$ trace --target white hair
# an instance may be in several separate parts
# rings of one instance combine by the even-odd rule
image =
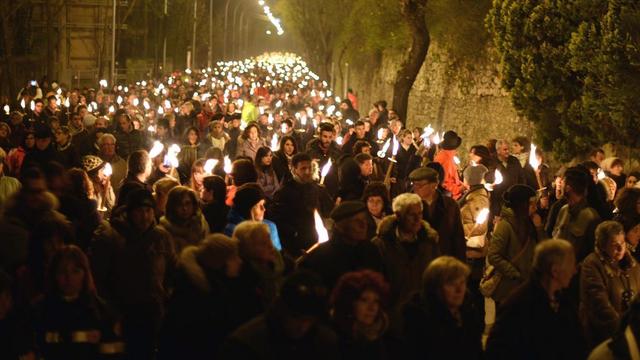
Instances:
[[[392,208],[393,212],[399,216],[403,216],[406,212],[409,207],[415,205],[419,205],[422,211],[423,204],[421,199],[417,194],[409,193],[404,193],[399,195],[393,199]]]
[[[509,146],[510,144],[511,143],[507,140],[503,139],[498,139],[496,142],[495,148],[497,149],[502,146],[505,145]]]
[[[113,140],[114,144],[116,143],[116,139],[115,136],[109,133],[105,133],[99,137],[97,141],[98,146],[102,146],[105,139],[109,138]]]

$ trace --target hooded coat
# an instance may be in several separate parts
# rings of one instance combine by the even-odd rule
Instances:
[[[166,216],[162,216],[159,222],[159,226],[171,234],[176,253],[179,254],[187,246],[192,245],[196,245],[202,241],[209,233],[209,226],[204,216],[198,211],[194,216],[184,223],[180,224],[169,220]]]

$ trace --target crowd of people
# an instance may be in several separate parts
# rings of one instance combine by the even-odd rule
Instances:
[[[554,169],[527,137],[488,139],[486,144],[465,144],[455,131],[438,132],[429,126],[410,130],[384,100],[362,105],[351,90],[342,100],[298,58],[289,54],[268,54],[239,62],[219,62],[214,69],[190,70],[126,85],[100,82],[96,88],[70,88],[55,82],[31,82],[12,100],[7,100],[0,118],[0,358],[5,359],[82,359],[285,358],[584,359],[637,358],[640,335],[640,198],[639,171],[625,171],[625,161],[596,148],[588,157]]]

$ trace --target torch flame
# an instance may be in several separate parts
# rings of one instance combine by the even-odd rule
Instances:
[[[537,170],[540,165],[540,163],[537,158],[536,153],[536,144],[535,146],[532,142],[529,157],[529,163],[534,170]]]
[[[232,171],[232,164],[230,158],[227,156],[225,156],[224,159],[224,169],[225,173],[230,174]]]
[[[217,159],[207,159],[205,163],[203,169],[204,167],[205,174],[209,174],[210,175],[217,164],[218,164],[219,160]]]
[[[272,151],[277,151],[279,148],[278,136],[275,132],[271,140],[271,146]]]
[[[316,209],[315,211],[314,209],[314,218],[315,228],[318,238],[318,243],[323,243],[329,240],[329,237],[327,229],[325,227],[321,217]]]
[[[171,144],[173,145],[170,145],[164,158],[164,162],[165,166],[170,166],[176,169],[179,165],[179,161],[177,157],[177,154],[181,151],[180,147],[176,144]]]
[[[329,159],[329,161],[322,167],[321,172],[321,177],[326,177],[326,176],[330,170],[332,163],[331,159]]]
[[[385,129],[382,128],[378,129],[377,134],[377,138],[378,140],[382,140],[382,139],[384,135],[384,130]]]
[[[11,114],[10,113],[10,109],[9,105],[4,105],[3,110],[4,108],[4,111],[6,114],[7,115]]]
[[[495,176],[494,185],[498,185],[502,183],[503,181],[503,177],[500,171],[496,169],[495,172]]]
[[[461,162],[458,156],[454,156],[453,159],[453,160],[456,165],[460,165]]]
[[[384,158],[387,151],[390,145],[390,140],[392,139],[388,139],[383,146],[383,147],[378,153],[378,157],[383,158]]]
[[[107,177],[109,177],[111,176],[113,172],[112,167],[110,163],[106,163],[103,170],[103,174]]]
[[[436,133],[436,134],[432,140],[433,143],[437,145],[441,143],[442,139],[441,140],[440,134]]]
[[[112,105],[111,105],[108,110],[109,110],[109,113],[114,113],[115,111],[115,107]]]
[[[164,149],[164,145],[159,141],[157,140],[155,141],[154,142],[152,148],[149,153],[149,157],[152,158],[154,158],[161,154]]]
[[[399,149],[399,143],[396,137],[393,138],[393,143],[392,156],[394,157],[396,156]]]
[[[602,169],[600,167],[597,171],[597,179],[599,180],[603,180],[606,176],[606,175]]]
[[[120,105],[122,103],[123,99],[119,94],[116,100],[117,104]]]
[[[476,219],[476,224],[479,225],[484,224],[487,220],[490,212],[488,208],[484,208],[482,209],[481,209]]]

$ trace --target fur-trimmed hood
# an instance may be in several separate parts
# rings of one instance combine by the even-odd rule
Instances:
[[[179,261],[179,265],[190,280],[192,284],[200,290],[207,293],[211,292],[211,287],[207,276],[204,270],[197,260],[196,255],[198,248],[195,246],[189,246],[184,249],[180,255]]]
[[[384,217],[378,226],[377,231],[378,237],[385,239],[396,239],[395,231],[398,225],[398,217],[394,214]],[[418,233],[418,241],[430,241],[436,243],[439,241],[439,237],[437,231],[432,228],[427,221],[422,220],[422,229]]]

